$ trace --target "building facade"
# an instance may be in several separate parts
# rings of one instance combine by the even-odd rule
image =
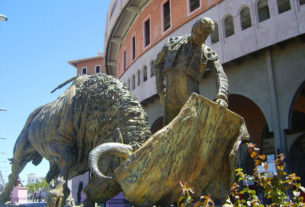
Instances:
[[[113,0],[109,8],[107,22],[105,38],[105,70],[125,83],[143,105],[149,116],[149,122],[153,132],[162,127],[163,107],[160,103],[155,84],[154,62],[168,37],[190,34],[194,21],[200,17],[207,16],[215,21],[215,29],[205,43],[216,51],[227,75],[229,80],[229,109],[244,117],[252,140],[268,155],[280,153],[284,153],[288,158],[290,168],[305,180],[305,120],[305,0],[299,0]],[[215,76],[212,71],[204,75],[200,82],[200,94],[212,100],[216,99],[216,91]]]
[[[42,181],[43,178],[36,175],[37,174],[32,173],[30,174],[28,174],[27,177],[27,185],[32,184],[34,184],[38,182]]]
[[[95,74],[103,72],[103,73],[107,72],[105,70],[104,59],[104,55],[99,52],[98,55],[99,56],[85,58],[68,61],[69,65],[70,64],[77,69],[77,75],[88,75]]]

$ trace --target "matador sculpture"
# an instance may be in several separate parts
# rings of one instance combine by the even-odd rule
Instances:
[[[210,18],[204,17],[197,20],[192,27],[191,35],[174,37],[169,38],[161,51],[157,57],[155,66],[157,91],[160,97],[161,103],[165,105],[164,112],[164,124],[168,124],[180,111],[186,101],[193,92],[199,93],[199,82],[206,69],[209,68],[216,71],[217,85],[217,96],[216,103],[218,103],[220,108],[226,109],[228,105],[228,82],[227,77],[216,53],[211,48],[204,44],[206,39],[214,29],[214,23]]]

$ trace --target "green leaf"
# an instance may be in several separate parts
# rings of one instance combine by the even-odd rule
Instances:
[[[243,179],[243,177],[239,177],[238,182],[242,181]]]
[[[256,191],[255,190],[251,190],[250,189],[249,194],[254,195],[256,194]]]

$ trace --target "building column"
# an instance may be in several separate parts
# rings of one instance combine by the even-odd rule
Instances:
[[[274,138],[274,142],[275,150],[276,154],[283,153],[287,158],[288,156],[288,152],[286,135],[281,125],[281,117],[279,111],[279,105],[277,93],[276,88],[276,84],[274,75],[274,71],[275,69],[273,64],[272,49],[271,47],[270,47],[266,49],[266,57],[267,73],[269,89],[269,95],[271,106],[272,118],[273,128]]]

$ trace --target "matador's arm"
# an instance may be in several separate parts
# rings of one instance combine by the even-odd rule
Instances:
[[[221,106],[222,107],[227,108],[228,104],[228,80],[226,75],[220,62],[218,58],[215,60],[211,60],[209,61],[208,66],[211,70],[215,70],[216,72],[217,93],[217,97],[216,102],[220,104]]]
[[[161,51],[158,55],[156,60],[155,63],[156,84],[156,86],[157,92],[160,97],[160,100],[163,105],[164,103],[164,99],[166,83],[166,77],[165,79],[163,68],[166,60],[167,48],[168,47],[164,46]]]

